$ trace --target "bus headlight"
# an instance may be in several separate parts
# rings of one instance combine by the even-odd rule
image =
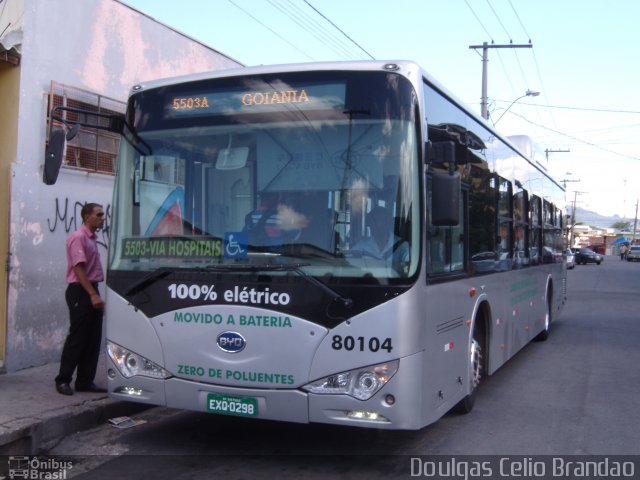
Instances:
[[[154,363],[142,356],[130,351],[119,345],[107,340],[107,352],[120,372],[125,378],[129,378],[138,375],[162,379],[169,378],[171,374],[158,365]]]
[[[393,376],[398,369],[399,361],[395,360],[393,361],[335,374],[317,380],[302,387],[306,391],[317,394],[343,394],[348,395],[360,400],[367,400],[380,390]]]

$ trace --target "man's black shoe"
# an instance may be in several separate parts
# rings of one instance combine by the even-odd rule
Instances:
[[[107,390],[100,387],[99,387],[93,383],[91,383],[91,384],[85,387],[80,387],[76,386],[76,391],[79,392],[102,393],[106,393],[108,391]]]
[[[61,384],[56,384],[56,388],[57,392],[63,395],[67,395],[68,396],[73,395],[73,391],[72,389],[68,383],[59,383]]]

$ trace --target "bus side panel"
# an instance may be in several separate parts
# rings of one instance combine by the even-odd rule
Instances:
[[[471,279],[475,284],[475,288],[482,291],[490,308],[488,347],[488,370],[483,375],[490,375],[494,373],[510,359],[533,340],[544,327],[544,318],[546,310],[546,296],[549,267],[538,266]]]
[[[546,304],[547,267],[533,267],[512,271],[472,277],[462,281],[445,282],[429,286],[424,292],[426,299],[426,320],[428,327],[425,341],[426,347],[427,369],[425,389],[425,399],[428,404],[430,399],[437,398],[436,407],[445,412],[466,394],[464,386],[468,385],[468,357],[471,323],[476,320],[473,316],[481,302],[487,302],[490,318],[486,318],[488,341],[482,356],[486,359],[488,355],[488,368],[482,376],[491,375],[531,341],[543,329]]]
[[[425,287],[420,295],[424,306],[421,320],[427,327],[425,342],[425,375],[423,381],[424,410],[425,420],[430,423],[445,414],[466,395],[469,382],[469,364],[470,320],[476,303],[474,298],[469,295],[469,284],[464,281],[437,283]]]

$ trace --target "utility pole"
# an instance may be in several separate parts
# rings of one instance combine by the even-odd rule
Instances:
[[[485,119],[489,119],[487,106],[488,80],[488,50],[491,48],[532,48],[532,44],[507,44],[499,45],[493,44],[489,45],[487,41],[480,45],[473,45],[468,47],[471,49],[482,49],[482,62],[483,66],[482,75],[482,86],[481,109],[481,116]]]
[[[563,149],[555,150],[551,149],[547,149],[545,150],[546,160],[548,164],[548,161],[549,153],[569,153],[570,151],[570,149]]]
[[[637,199],[636,206],[635,215],[633,232],[632,234],[632,238],[631,245],[633,245],[635,241],[636,230],[638,217],[638,201]]]
[[[571,233],[570,234],[569,245],[567,246],[571,247],[573,242],[573,238],[574,230],[573,228],[575,224],[575,216],[576,204],[577,194],[581,192],[575,192],[573,204],[573,209],[571,215],[571,224],[570,233],[568,230],[567,234]],[[564,179],[560,181],[563,185],[566,192],[566,183],[580,182],[580,179]],[[566,175],[571,175],[573,174],[567,171]]]
[[[572,221],[570,233],[570,246],[573,245],[574,241],[574,228],[576,224],[575,214],[576,210],[576,206],[577,196],[579,194],[587,193],[585,192],[574,191],[574,196],[572,214]]]
[[[574,196],[573,209],[571,215],[571,225],[570,232],[568,230],[566,234],[570,234],[569,245],[567,246],[571,247],[573,242],[573,227],[575,224],[575,215],[577,192]],[[578,179],[564,179],[560,181],[563,185],[566,191],[566,183],[579,182],[581,181]],[[567,172],[566,175],[573,175],[569,172]]]
[[[580,180],[578,179],[574,179],[572,180],[568,179],[559,180],[561,181],[559,182],[564,184],[563,185],[566,191],[566,184],[569,183],[580,182]]]

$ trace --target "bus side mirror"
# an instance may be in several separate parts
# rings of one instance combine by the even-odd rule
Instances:
[[[455,171],[456,165],[456,145],[454,141],[445,141],[427,142],[426,148],[427,154],[427,163],[434,165],[448,165],[448,171],[432,171],[431,193],[432,195],[432,211],[431,224],[435,226],[457,226],[460,220],[459,215],[459,207],[461,183],[461,177],[459,172]]]
[[[435,226],[457,226],[460,221],[459,214],[460,206],[461,177],[459,172],[450,173],[434,171],[432,174],[431,191],[432,195],[432,213],[431,224]]]
[[[109,131],[122,134],[126,123],[124,115],[115,113],[103,113],[68,107],[56,106],[51,112],[51,119],[61,123],[66,128],[52,128],[49,143],[46,149],[43,173],[43,182],[47,185],[55,184],[63,161],[65,141],[69,141],[76,137],[82,127]],[[78,115],[79,121],[72,124],[64,117],[67,111]],[[139,147],[133,146],[136,150],[145,155],[150,154],[151,148],[134,133],[136,139],[149,149],[149,153],[144,153]]]
[[[51,185],[55,184],[59,173],[63,158],[66,134],[63,129],[54,129],[51,134],[49,143],[46,149],[43,174],[43,182],[47,185]]]
[[[440,141],[432,142],[430,141],[426,143],[427,159],[427,164],[442,164],[446,163],[451,165],[455,164],[455,143],[452,141]]]

